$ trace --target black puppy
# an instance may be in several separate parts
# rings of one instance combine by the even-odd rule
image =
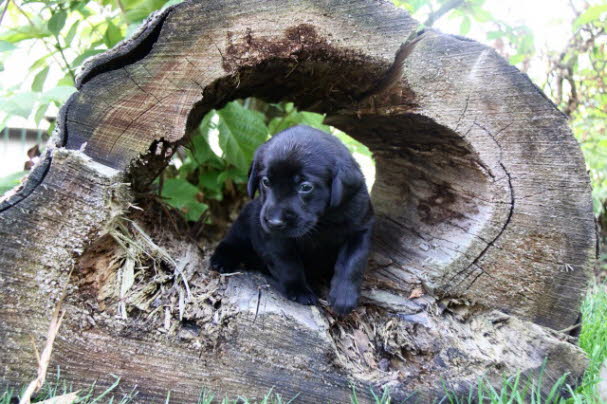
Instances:
[[[288,298],[303,304],[315,304],[317,299],[308,282],[312,276],[332,275],[329,302],[337,313],[346,314],[356,306],[363,274],[366,267],[374,218],[369,196],[361,170],[347,149],[336,137],[307,126],[297,126],[278,133],[257,149],[249,174],[248,193],[252,198],[258,189],[260,196],[247,204],[225,238],[218,246],[211,259],[212,268],[221,272],[234,272],[242,263],[247,268],[267,269],[273,278],[275,287]]]

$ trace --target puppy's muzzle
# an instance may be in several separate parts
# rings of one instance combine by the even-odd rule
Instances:
[[[270,218],[264,217],[264,223],[267,228],[272,231],[277,231],[284,230],[286,227],[286,222],[283,220],[279,218]]]

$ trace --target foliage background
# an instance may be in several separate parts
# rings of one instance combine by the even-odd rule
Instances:
[[[497,0],[392,0],[396,5],[407,10],[427,27],[438,27],[449,33],[467,35],[491,46],[534,80],[570,120],[570,125],[583,150],[593,185],[594,211],[603,227],[607,230],[607,47],[607,0],[553,0],[525,2],[520,0],[501,3]],[[77,70],[87,58],[110,48],[133,32],[150,13],[176,3],[180,0],[5,0],[0,3],[0,131],[6,127],[40,127],[52,132],[53,119],[58,109],[74,90],[74,78]],[[329,131],[340,137],[363,163],[372,166],[369,150],[333,128],[322,125],[322,115],[299,111],[290,103],[267,104],[258,99],[236,100],[219,110],[213,110],[203,119],[188,147],[179,149],[170,165],[156,182],[156,191],[166,203],[179,210],[191,222],[208,222],[214,216],[207,214],[218,204],[243,193],[248,166],[255,148],[273,134],[298,123],[303,123]],[[597,402],[593,387],[597,380],[601,365],[607,356],[607,296],[604,285],[598,284],[589,294],[583,307],[584,322],[579,342],[592,359],[582,386],[569,402]],[[525,402],[509,380],[502,391],[487,392],[491,402]],[[15,166],[14,174],[0,179],[0,195],[18,183],[25,173]],[[548,26],[538,28],[525,23],[541,17],[558,7],[559,18]],[[519,8],[519,13],[535,15],[524,21],[497,11],[507,3]],[[556,48],[537,39],[550,31],[566,38]],[[602,277],[605,271],[597,270],[597,276]]]

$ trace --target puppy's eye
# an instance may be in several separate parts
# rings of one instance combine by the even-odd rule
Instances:
[[[304,182],[300,184],[299,188],[299,192],[302,193],[308,193],[312,191],[314,187],[311,183],[307,182]]]
[[[262,185],[267,188],[268,187],[270,186],[270,182],[268,178],[264,176],[261,181]]]

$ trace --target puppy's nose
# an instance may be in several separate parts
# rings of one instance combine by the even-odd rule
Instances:
[[[285,228],[286,224],[283,220],[276,218],[266,218],[266,223],[271,230],[280,230],[284,228]]]

